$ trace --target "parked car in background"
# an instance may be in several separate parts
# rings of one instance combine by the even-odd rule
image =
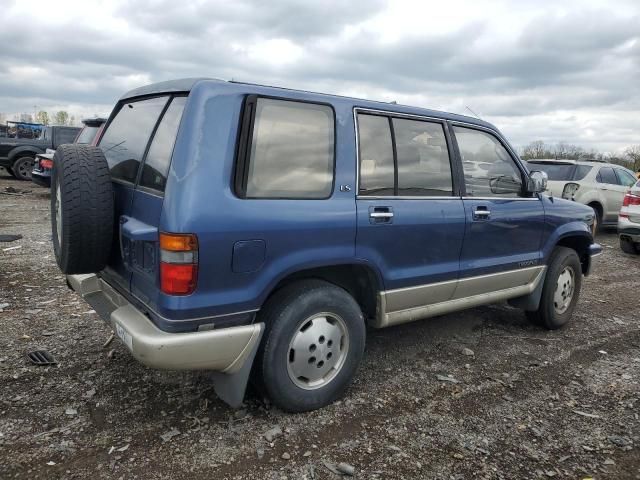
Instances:
[[[222,399],[237,407],[242,401],[250,371],[258,388],[284,410],[300,412],[322,407],[343,396],[352,381],[365,351],[366,325],[381,328],[504,300],[525,311],[531,322],[552,330],[569,323],[580,293],[582,278],[591,271],[592,258],[602,251],[592,238],[593,209],[544,194],[546,174],[528,170],[496,127],[479,119],[413,107],[257,85],[202,79],[184,79],[138,88],[122,96],[110,117],[97,146],[63,145],[55,154],[51,190],[52,241],[56,259],[70,286],[104,318],[136,359],[153,368],[212,371],[215,390]]]
[[[56,126],[46,126],[39,124],[30,124],[22,122],[7,122],[6,136],[0,136],[0,166],[5,168],[11,175],[21,180],[30,180],[35,161],[35,156],[40,153],[45,153],[47,148],[56,149],[59,145],[73,142],[79,131],[80,127]]]
[[[605,162],[565,160],[545,160],[530,160],[526,163],[531,170],[541,170],[547,173],[549,179],[548,184],[548,193],[554,196],[578,202],[592,207],[597,214],[597,226],[616,226],[620,209],[626,192],[637,180],[633,172],[621,166]]]
[[[640,253],[640,180],[625,194],[623,201],[623,205],[620,211],[618,219],[618,232],[621,249],[626,253]]]
[[[50,187],[51,179],[51,173],[53,166],[53,161],[55,150],[47,149],[46,153],[37,154],[35,158],[34,166],[31,174],[31,178],[33,182],[41,186]],[[75,138],[74,143],[94,145],[98,138],[103,126],[107,122],[105,118],[96,117],[82,120],[84,125]]]

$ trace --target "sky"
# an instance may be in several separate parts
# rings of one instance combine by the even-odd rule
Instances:
[[[631,144],[640,144],[640,0],[446,0],[369,0],[271,0],[267,1],[165,0],[0,0],[0,113],[66,110],[77,117],[108,114],[118,98],[127,90],[152,82],[185,77],[206,77],[259,83],[401,103],[481,117],[499,127],[514,145],[521,146],[538,139],[552,144],[561,141],[616,154]]]

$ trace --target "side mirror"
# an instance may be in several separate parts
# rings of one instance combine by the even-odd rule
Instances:
[[[527,184],[527,191],[530,193],[539,193],[543,192],[547,189],[548,177],[547,173],[542,171],[531,171],[529,174],[529,178]]]

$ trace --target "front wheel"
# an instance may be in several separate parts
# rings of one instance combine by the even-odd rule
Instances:
[[[526,312],[527,317],[534,323],[552,330],[563,327],[571,318],[579,297],[582,279],[582,270],[578,256],[574,250],[566,247],[557,247],[552,254],[550,260],[546,275],[540,302],[538,310]]]
[[[288,412],[300,412],[312,410],[328,405],[342,396],[351,383],[363,356],[366,332],[364,320],[360,307],[351,295],[341,288],[322,280],[304,280],[281,289],[269,301],[259,316],[266,326],[265,338],[258,352],[254,373],[261,388],[277,406]]]

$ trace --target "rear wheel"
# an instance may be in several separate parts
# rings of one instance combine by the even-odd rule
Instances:
[[[627,238],[620,237],[620,247],[623,252],[629,254],[635,254],[639,253],[639,250],[637,245],[629,239]]]
[[[29,156],[25,156],[19,158],[14,162],[12,167],[11,172],[17,179],[26,181],[31,179],[31,174],[33,170],[35,159]]]
[[[594,233],[597,233],[601,231],[603,216],[602,208],[599,204],[595,203],[589,204],[593,209],[595,214],[594,223],[595,224],[593,229]]]
[[[66,144],[60,146],[55,152],[51,183],[51,215],[53,244],[56,261],[64,274],[94,273],[103,269],[107,263],[113,238],[114,216],[113,195],[111,179],[106,159],[99,148],[80,144]]]
[[[571,318],[579,297],[582,279],[582,270],[578,256],[574,250],[566,247],[557,247],[551,256],[545,279],[541,298],[538,310],[525,313],[529,320],[548,329],[558,329],[565,325]]]
[[[352,381],[363,355],[365,343],[366,330],[363,316],[359,306],[350,294],[341,288],[320,280],[304,280],[283,288],[268,301],[260,316],[266,327],[265,338],[257,355],[254,373],[261,388],[277,406],[287,411],[296,412],[308,411],[328,405],[342,396]]]

